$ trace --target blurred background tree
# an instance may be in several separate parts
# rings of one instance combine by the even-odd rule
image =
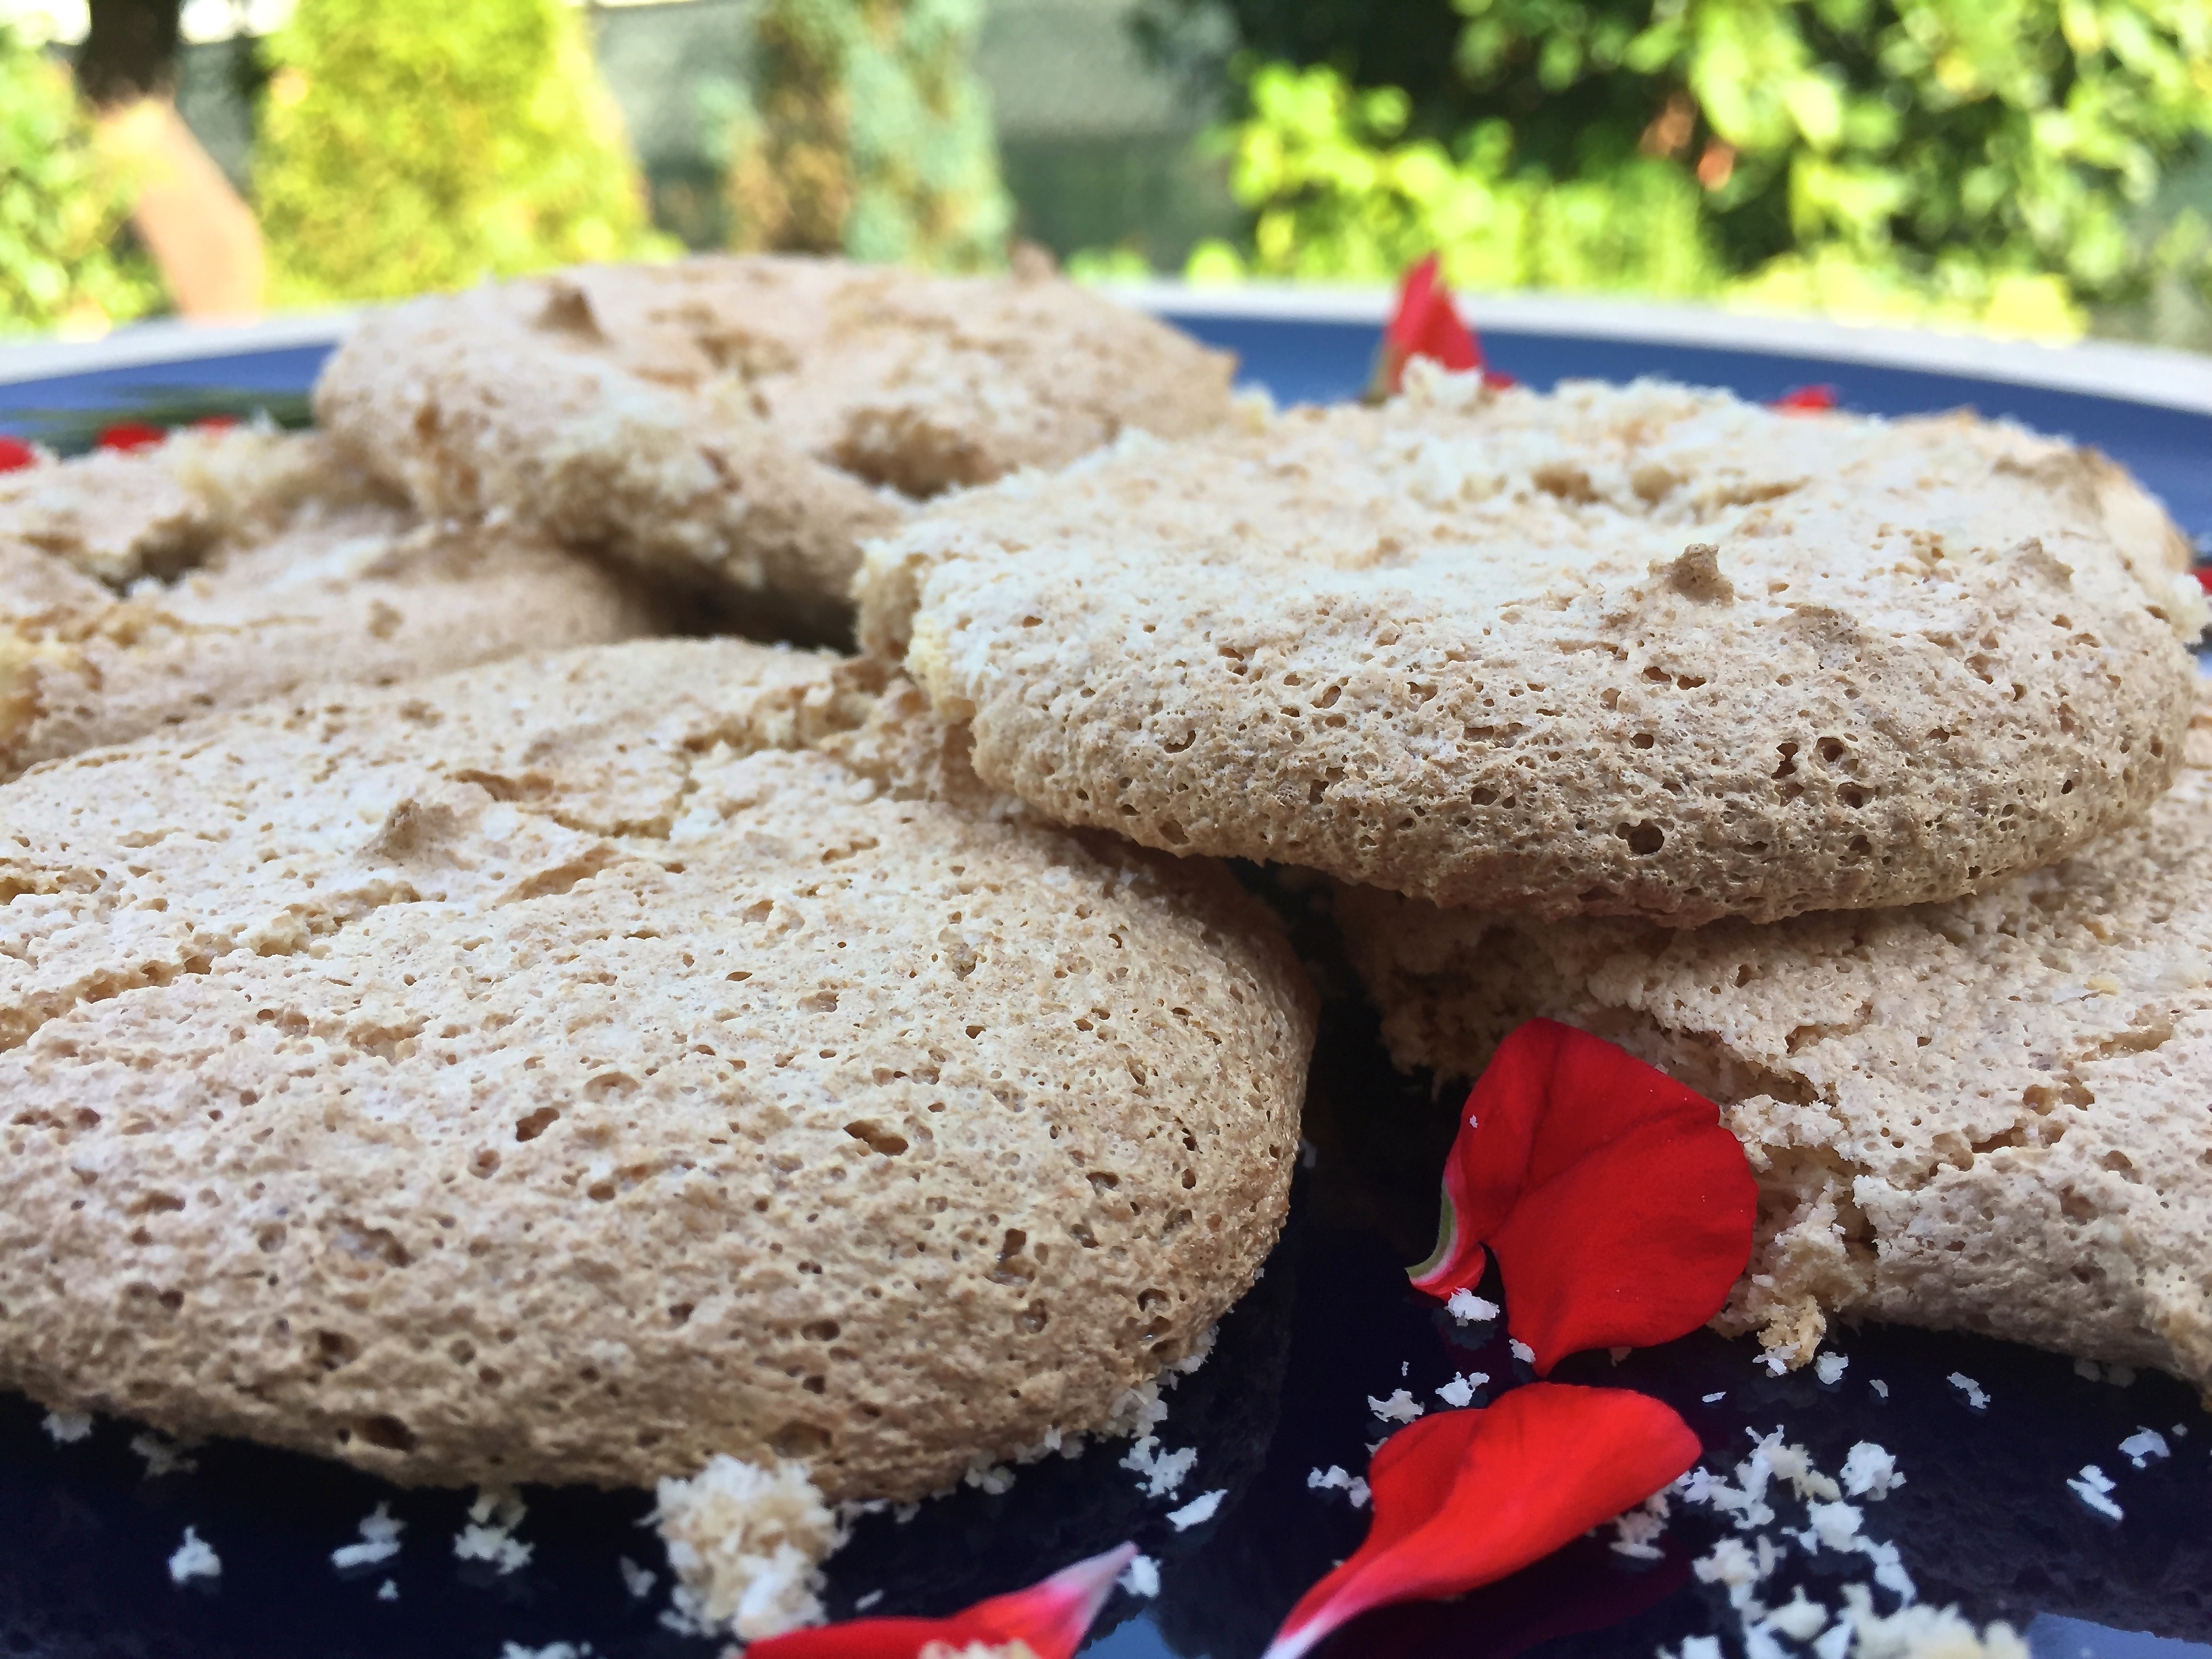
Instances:
[[[2038,333],[2078,331],[2089,307],[2137,305],[2164,283],[2212,292],[2212,233],[2193,207],[2155,214],[2161,179],[2212,138],[2212,9],[2201,0],[1405,0],[1371,9],[1353,0],[1231,0],[1249,108],[1225,136],[1237,192],[1255,216],[1249,241],[1201,249],[1194,272],[1375,279],[1435,246],[1458,283],[1723,295],[1740,302],[1905,319],[1947,319]],[[1192,15],[1222,0],[1149,0],[1143,24],[1157,52],[1172,57]],[[1184,63],[1187,72],[1219,73],[1218,61]]]
[[[969,66],[982,15],[981,0],[762,0],[753,20],[755,94],[732,118],[729,182],[734,245],[744,248],[831,253],[947,270],[987,269],[1003,264],[1013,211],[1000,179],[988,96]]]
[[[93,331],[143,313],[160,302],[161,293],[143,258],[117,245],[131,203],[128,181],[119,166],[97,146],[89,117],[78,100],[66,65],[49,57],[0,20],[0,331]]]
[[[560,0],[301,0],[289,21],[262,44],[267,76],[252,166],[253,194],[268,241],[280,303],[395,297],[579,261],[638,257],[671,248],[647,228],[642,185],[616,108],[598,76],[581,16]]]

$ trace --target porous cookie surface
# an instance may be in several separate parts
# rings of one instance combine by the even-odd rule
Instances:
[[[1547,1015],[1604,1035],[1717,1100],[1750,1157],[1762,1188],[1757,1248],[1722,1321],[1804,1361],[1836,1314],[1979,1332],[2093,1358],[2163,1368],[2212,1389],[2212,716],[2200,714],[2180,780],[2148,817],[2064,862],[1951,903],[1670,932],[1613,920],[1542,925],[1347,888],[1338,908],[1397,1061],[1469,1078],[1521,1019]]]
[[[519,526],[426,523],[334,457],[319,439],[243,431],[179,435],[149,453],[101,455],[0,477],[0,779],[36,763],[325,682],[392,683],[517,653],[627,638],[654,629],[654,610],[629,585],[597,564]]]
[[[2189,705],[2191,662],[2177,633],[2203,618],[2202,597],[2178,587],[2161,545],[2122,549],[2097,490],[1959,422],[1787,417],[1716,394],[1658,384],[1487,392],[1468,378],[1414,376],[1413,393],[1382,409],[1298,410],[1170,447],[1134,441],[1048,478],[1024,476],[952,499],[871,550],[860,585],[864,643],[903,660],[943,715],[969,726],[977,773],[1060,821],[1109,826],[1156,848],[1285,861],[1451,904],[1662,917],[1676,923],[1948,897],[2054,859],[2143,810],[2171,778]]]
[[[1059,465],[1133,428],[1174,438],[1226,418],[1232,362],[1156,322],[1059,279],[930,277],[831,260],[723,257],[650,266],[590,267],[410,304],[368,317],[331,362],[316,392],[319,418],[371,467],[439,514],[507,507],[564,538],[714,578],[811,624],[844,629],[860,540],[896,527],[912,499],[994,479],[1020,467]]]
[[[0,789],[0,1381],[58,1408],[120,1412],[175,1431],[230,1432],[338,1456],[406,1482],[641,1482],[694,1471],[711,1455],[803,1457],[832,1497],[914,1497],[1048,1436],[1098,1426],[1123,1392],[1185,1355],[1250,1281],[1281,1222],[1312,1028],[1309,992],[1285,943],[1223,872],[1033,825],[974,782],[910,686],[878,697],[825,659],[727,642],[663,641],[514,661],[392,690],[331,692],[47,766]]]

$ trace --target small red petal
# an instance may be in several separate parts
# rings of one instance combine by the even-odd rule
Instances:
[[[1498,1255],[1510,1332],[1531,1348],[1540,1376],[1566,1355],[1589,1348],[1649,1346],[1685,1334],[1717,1314],[1749,1259],[1758,1194],[1744,1153],[1710,1101],[1605,1041],[1553,1021],[1529,1021],[1506,1037],[1470,1095],[1443,1176],[1445,1217],[1438,1255],[1413,1271],[1415,1287],[1441,1299],[1480,1279],[1486,1244]]]
[[[191,424],[195,429],[219,431],[238,428],[241,423],[239,416],[219,413],[204,416],[194,420]]]
[[[1783,413],[1799,413],[1828,411],[1838,408],[1838,394],[1835,386],[1828,384],[1811,384],[1790,389],[1769,404],[1769,407]]]
[[[1512,1390],[1491,1407],[1431,1413],[1390,1437],[1376,1453],[1368,1473],[1375,1517],[1361,1548],[1300,1599],[1263,1659],[1295,1659],[1356,1615],[1382,1606],[1453,1595],[1501,1580],[1655,1493],[1692,1466],[1701,1451],[1697,1437],[1669,1407],[1640,1393],[1539,1382]]]
[[[126,452],[133,452],[157,446],[164,441],[168,434],[164,428],[140,422],[120,422],[107,427],[100,433],[96,441],[97,447],[102,449]]]
[[[1485,386],[1492,390],[1503,390],[1518,387],[1522,383],[1517,378],[1508,374],[1485,369],[1482,377]]]
[[[940,1642],[957,1650],[979,1643],[999,1648],[1018,1641],[1039,1659],[1071,1659],[1137,1548],[1126,1544],[1076,1564],[1023,1590],[986,1600],[945,1619],[891,1618],[853,1620],[768,1638],[746,1648],[747,1659],[915,1659],[924,1646]]]
[[[2192,573],[2203,588],[2209,593],[2212,593],[2212,565],[2197,568]]]
[[[1401,281],[1395,307],[1385,326],[1372,387],[1387,396],[1401,391],[1405,364],[1416,356],[1427,356],[1453,373],[1482,368],[1484,361],[1478,340],[1460,319],[1441,276],[1439,258],[1432,252],[1408,269]]]
[[[30,444],[12,437],[0,436],[0,473],[30,468],[37,464],[39,458],[37,450]]]

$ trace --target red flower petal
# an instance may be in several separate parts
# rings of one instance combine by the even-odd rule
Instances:
[[[987,1600],[945,1619],[905,1617],[861,1620],[793,1632],[755,1643],[746,1649],[747,1659],[915,1659],[927,1644],[942,1642],[958,1650],[977,1642],[1000,1648],[1018,1641],[1039,1659],[1071,1659],[1121,1574],[1138,1553],[1132,1543],[1077,1563],[1027,1589]]]
[[[33,446],[15,438],[0,435],[0,473],[27,469],[38,464],[38,453]]]
[[[1757,1188],[1741,1148],[1708,1100],[1603,1040],[1552,1021],[1526,1023],[1505,1038],[1472,1092],[1443,1175],[1444,1204],[1437,1255],[1409,1272],[1417,1288],[1441,1299],[1481,1279],[1485,1244],[1496,1252],[1506,1292],[1509,1329],[1534,1351],[1535,1370],[1545,1376],[1561,1357],[1588,1348],[1649,1346],[1687,1334],[1717,1313],[1750,1258]]]
[[[1387,397],[1401,391],[1405,365],[1416,356],[1431,358],[1449,372],[1462,372],[1483,368],[1484,360],[1478,341],[1460,319],[1441,277],[1438,255],[1431,253],[1412,266],[1402,277],[1396,306],[1385,326],[1370,391]]]
[[[1785,414],[1828,411],[1838,408],[1838,395],[1835,386],[1826,384],[1812,384],[1790,389],[1767,406]]]
[[[2197,568],[2192,573],[2203,588],[2209,593],[2212,593],[2212,565]]]
[[[157,446],[164,441],[168,434],[163,428],[139,422],[118,422],[104,428],[98,435],[96,444],[100,449],[132,452]]]
[[[217,431],[234,429],[242,425],[240,418],[234,415],[217,413],[196,418],[191,424],[195,429]]]
[[[1375,1517],[1361,1548],[1300,1599],[1262,1659],[1295,1659],[1358,1613],[1395,1603],[1457,1595],[1504,1578],[1651,1495],[1692,1467],[1701,1451],[1698,1437],[1672,1409],[1656,1399],[1626,1390],[1534,1382],[1511,1391],[1490,1407],[1431,1413],[1397,1433],[1376,1450],[1368,1473]]]

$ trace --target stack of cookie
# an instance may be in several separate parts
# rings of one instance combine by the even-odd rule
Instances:
[[[1765,1185],[1760,1255],[1727,1317],[1802,1359],[1835,1311],[1962,1324],[2212,1380],[2204,1274],[2212,1126],[2176,1065],[2212,1028],[2212,906],[2186,879],[2212,817],[2186,770],[2197,599],[2156,504],[2094,455],[1979,422],[1793,418],[1670,386],[1504,392],[1432,374],[1380,410],[1232,405],[1228,360],[1058,281],[953,282],[784,259],[572,272],[400,308],[365,322],[325,374],[314,437],[234,433],[20,474],[0,497],[0,1379],[52,1405],[304,1447],[407,1480],[649,1482],[718,1454],[803,1460],[830,1497],[907,1498],[1106,1422],[1249,1286],[1282,1221],[1314,1018],[1313,995],[1275,924],[1218,860],[1271,860],[1326,872],[1400,1060],[1465,1075],[1520,1018],[1551,1013],[1623,1042],[1722,1100]],[[860,641],[860,656],[698,637],[733,623],[759,635]]]
[[[1226,416],[1231,362],[1065,283],[921,281],[809,261],[726,260],[531,282],[373,318],[329,368],[319,434],[211,434],[14,474],[0,500],[0,1380],[64,1411],[117,1412],[179,1433],[232,1432],[337,1457],[405,1481],[652,1483],[720,1455],[801,1461],[830,1498],[913,1498],[1125,1415],[1252,1283],[1284,1218],[1314,1016],[1310,989],[1273,920],[1220,869],[1053,827],[982,786],[915,688],[872,663],[729,639],[638,639],[721,620],[848,635],[860,536],[899,526],[945,488],[1070,459],[1135,426],[1171,438]]]
[[[1760,1333],[1777,1364],[1805,1362],[1838,1313],[1974,1330],[2212,1382],[2212,741],[2188,650],[2206,617],[2183,538],[2126,476],[2095,454],[1966,417],[1905,421],[1787,416],[1681,387],[1566,386],[1549,397],[1423,375],[1389,408],[1294,410],[1172,447],[1134,437],[1060,474],[966,495],[869,553],[861,628],[969,738],[976,773],[1059,820],[1109,828],[1164,850],[1287,861],[1338,878],[1340,917],[1398,1061],[1464,1080],[1522,1019],[1547,1015],[1605,1035],[1720,1101],[1763,1186],[1758,1251],[1721,1322]]]

